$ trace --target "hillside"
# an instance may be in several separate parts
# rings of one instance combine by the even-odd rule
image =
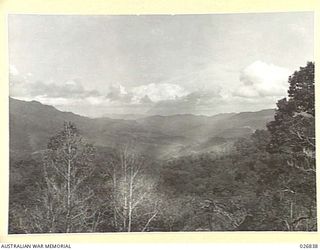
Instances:
[[[136,120],[140,125],[147,130],[154,131],[162,131],[171,135],[180,136],[202,141],[204,139],[215,136],[227,138],[241,137],[250,134],[257,129],[264,129],[267,122],[273,120],[275,110],[269,109],[255,112],[232,113],[220,114],[213,116],[201,116],[188,114],[184,115],[162,116],[152,116]]]
[[[77,115],[70,112],[62,112],[51,106],[42,104],[35,101],[28,102],[10,98],[10,148],[11,156],[16,155],[27,154],[44,149],[49,138],[61,129],[64,121],[70,121],[75,123],[83,135],[91,142],[99,147],[111,147],[117,144],[133,141],[136,143],[138,149],[145,153],[153,155],[157,157],[164,157],[169,158],[173,156],[177,156],[200,152],[215,151],[219,148],[219,141],[222,138],[229,139],[221,143],[230,145],[233,139],[249,135],[255,130],[265,128],[265,124],[269,121],[273,119],[274,110],[264,110],[257,112],[252,112],[221,114],[213,116],[198,116],[189,114],[183,115],[161,116],[152,116],[131,120],[104,118],[89,118]],[[219,138],[217,142],[215,138]]]

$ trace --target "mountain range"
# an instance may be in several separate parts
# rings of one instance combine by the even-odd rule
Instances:
[[[113,147],[119,144],[133,142],[138,150],[146,154],[152,155],[158,158],[167,158],[176,157],[193,153],[213,152],[218,152],[222,149],[228,149],[235,139],[248,136],[257,129],[265,129],[266,123],[273,120],[275,110],[271,109],[262,110],[257,112],[228,113],[209,116],[186,114],[166,116],[137,116],[129,115],[120,117],[123,119],[114,119],[106,117],[100,118],[90,118],[82,116],[69,112],[62,112],[52,106],[42,104],[36,101],[23,101],[10,98],[9,103],[10,125],[10,152],[11,156],[19,156],[37,152],[45,149],[48,139],[62,129],[64,121],[70,121],[74,123],[80,131],[83,136],[97,147]]]

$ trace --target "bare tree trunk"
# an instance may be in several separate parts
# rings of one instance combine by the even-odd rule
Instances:
[[[149,213],[143,209],[147,209],[148,203],[153,199],[150,199],[151,194],[152,184],[148,182],[140,171],[144,164],[143,157],[139,158],[135,153],[135,151],[130,151],[127,146],[125,146],[119,149],[119,156],[118,160],[119,168],[117,171],[114,165],[113,173],[110,175],[113,176],[113,186],[114,198],[118,202],[114,202],[113,212],[114,210],[113,220],[115,221],[115,225],[118,225],[117,230],[125,232],[130,232],[138,227],[144,227],[141,223],[146,223],[143,230],[145,231],[158,212],[154,211]],[[149,221],[144,222],[146,219]]]
[[[159,211],[155,211],[153,215],[151,216],[142,230],[143,233],[148,227],[150,223],[156,216],[158,212]]]
[[[71,210],[71,161],[70,157],[71,151],[70,145],[68,145],[68,155],[67,172],[67,203],[66,228],[66,232],[68,233],[70,232],[70,228],[71,220],[70,222]]]
[[[131,230],[132,218],[132,208],[133,210],[132,206],[133,192],[133,166],[131,166],[130,171],[130,175],[129,192],[129,203],[128,220],[128,232],[132,231]]]
[[[112,176],[113,180],[113,203],[114,201],[113,208],[114,225],[114,226],[116,230],[118,229],[117,214],[117,186],[116,173],[115,166],[113,166],[113,172]]]
[[[123,164],[124,180],[124,200],[123,217],[123,231],[127,231],[127,212],[127,167],[126,148],[125,150],[122,157]]]

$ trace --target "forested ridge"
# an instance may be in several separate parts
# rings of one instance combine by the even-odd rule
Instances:
[[[212,125],[222,127],[215,135],[208,128],[203,135],[210,139],[203,143],[189,148],[183,148],[183,152],[170,157],[170,153],[160,157],[148,152],[147,140],[158,141],[162,140],[164,148],[172,139],[183,144],[185,140],[182,135],[178,134],[179,126],[170,129],[176,133],[174,138],[165,134],[146,132],[141,129],[141,124],[160,126],[156,118],[133,123],[123,123],[119,126],[108,120],[110,126],[114,126],[116,132],[127,131],[124,136],[112,137],[115,141],[109,145],[96,144],[92,139],[98,141],[103,139],[88,133],[84,136],[82,128],[89,127],[89,118],[78,128],[76,119],[69,121],[66,112],[60,131],[53,131],[45,146],[40,146],[39,136],[31,139],[37,149],[30,153],[30,147],[20,147],[20,156],[11,147],[24,141],[10,141],[9,233],[60,233],[83,232],[131,232],[168,231],[317,231],[315,139],[314,62],[308,62],[306,66],[302,67],[289,77],[288,97],[278,101],[273,121],[268,121],[264,129],[241,128],[241,132],[230,125],[238,120],[228,114],[230,130],[222,130],[223,124],[212,120]],[[196,133],[198,124],[194,122],[195,126],[189,128],[188,133]],[[133,132],[145,137],[130,137]],[[104,124],[100,119],[96,123],[99,128]],[[232,130],[233,135],[228,137],[225,133]],[[15,131],[10,131],[10,139]],[[189,153],[198,149],[197,153]]]

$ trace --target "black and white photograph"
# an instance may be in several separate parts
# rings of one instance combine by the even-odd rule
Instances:
[[[315,113],[314,12],[295,12],[123,15],[8,14],[9,102],[9,195],[8,234],[162,232],[317,231]]]

